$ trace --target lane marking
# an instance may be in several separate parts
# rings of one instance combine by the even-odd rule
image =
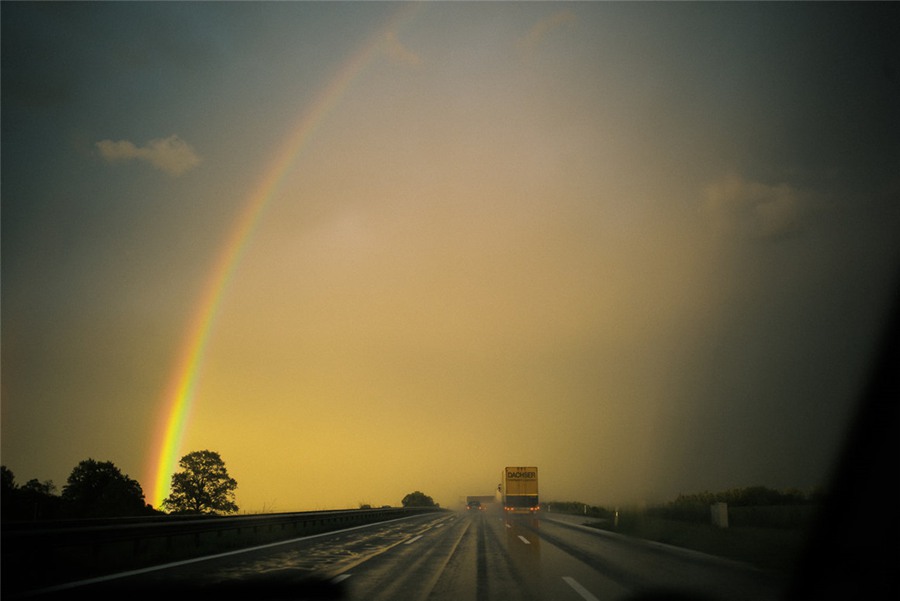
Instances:
[[[416,541],[421,538],[422,538],[422,535],[419,535],[415,537],[404,542],[403,544],[408,545]]]
[[[598,601],[600,600],[573,578],[573,577],[566,576],[561,578],[572,588],[584,599],[587,601]]]
[[[518,538],[526,544],[531,544],[530,541],[523,536],[519,534]]]
[[[332,580],[333,584],[337,584],[349,578],[352,574],[347,573],[336,576]]]

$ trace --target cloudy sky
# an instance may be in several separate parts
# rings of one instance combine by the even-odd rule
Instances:
[[[140,483],[152,503],[161,452],[160,431],[173,408],[173,386],[186,381],[185,354],[196,353],[177,456],[199,449],[218,450],[238,485],[241,511],[283,511],[393,504],[416,489],[451,507],[468,494],[491,494],[505,465],[538,465],[544,498],[606,504],[669,500],[677,494],[755,485],[810,488],[826,481],[880,330],[900,258],[900,13],[896,4],[678,3],[104,3],[2,3],[2,459],[19,481],[52,479],[60,488],[79,460],[111,461]]]

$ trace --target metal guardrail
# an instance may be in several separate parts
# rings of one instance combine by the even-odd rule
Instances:
[[[56,522],[19,522],[2,525],[4,553],[10,547],[15,549],[18,543],[29,541],[40,541],[48,545],[89,544],[153,537],[157,538],[209,532],[280,527],[299,525],[338,525],[343,522],[379,521],[421,513],[425,508],[388,508],[384,509],[320,511],[242,516],[158,516],[143,518],[133,518],[86,520],[72,520]]]
[[[123,569],[132,569],[217,552],[341,529],[345,527],[374,523],[437,511],[441,508],[381,508],[233,516],[158,516],[138,518],[120,518],[42,522],[3,522],[2,529],[3,588],[6,592],[11,585],[21,590]]]

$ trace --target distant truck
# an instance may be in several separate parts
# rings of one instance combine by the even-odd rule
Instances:
[[[533,514],[539,510],[538,481],[538,467],[511,466],[504,468],[501,483],[501,498],[504,511],[508,513],[524,513]]]
[[[488,506],[492,505],[495,500],[493,496],[468,496],[466,505],[467,509],[476,509],[485,510]]]

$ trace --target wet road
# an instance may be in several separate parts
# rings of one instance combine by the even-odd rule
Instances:
[[[777,600],[780,590],[763,573],[744,565],[635,540],[579,526],[568,517],[547,515],[538,521],[521,515],[510,519],[498,513],[479,511],[467,513],[435,513],[345,530],[169,566],[58,591],[51,596],[108,598],[111,594],[127,599],[224,598],[269,599],[333,598],[374,601],[439,600],[497,601],[503,599],[584,601],[670,598],[679,592],[683,599]]]

